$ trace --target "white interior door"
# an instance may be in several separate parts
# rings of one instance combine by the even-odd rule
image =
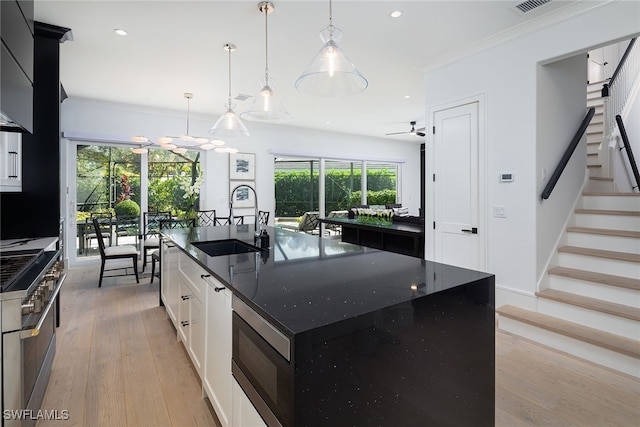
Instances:
[[[434,213],[435,227],[434,231],[435,261],[473,269],[482,269],[484,265],[479,236],[484,230],[479,229],[480,212],[479,207],[479,137],[478,102],[473,102],[434,112],[433,122],[435,127],[433,153],[434,183]]]

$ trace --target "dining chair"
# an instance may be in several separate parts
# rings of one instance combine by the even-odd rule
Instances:
[[[216,210],[202,210],[200,211],[196,211],[196,216],[198,226],[215,226]]]
[[[243,225],[244,223],[244,217],[242,216],[234,216],[234,220],[233,223],[235,224],[231,224],[230,219],[230,217],[216,217],[215,220],[215,225],[217,226],[234,225]]]
[[[144,272],[147,263],[147,259],[151,250],[159,248],[159,239],[158,235],[160,228],[160,221],[172,219],[170,212],[144,212],[143,217],[143,233],[142,237],[143,245],[143,262],[142,271]]]
[[[168,219],[159,221],[159,230],[165,229],[192,228],[197,226],[197,218],[191,218],[189,219]],[[158,248],[150,252],[152,262],[152,266],[150,283],[153,283],[154,277],[158,277],[159,280],[161,272],[159,267],[157,275],[156,273],[156,261],[160,267],[160,249]]]
[[[268,211],[263,211],[259,210],[258,213],[258,217],[259,225],[264,225],[265,227],[268,223],[270,212]]]
[[[127,272],[130,267],[117,267],[105,269],[105,265],[107,261],[113,260],[132,259],[132,264],[133,272],[136,278],[136,283],[139,283],[137,264],[138,252],[135,246],[130,245],[114,246],[105,247],[100,223],[98,218],[94,218],[93,221],[94,230],[96,234],[101,258],[101,266],[98,287],[101,287],[102,281],[104,277],[116,277],[130,275],[132,274]],[[106,276],[104,274],[105,272],[110,271],[122,270],[126,270],[124,274],[117,274]]]

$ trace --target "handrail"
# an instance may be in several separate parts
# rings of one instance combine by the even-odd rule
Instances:
[[[541,195],[541,199],[548,199],[566,166],[585,132],[591,120],[595,113],[595,108],[591,107],[588,111],[585,117],[558,164],[551,177],[544,189]]]
[[[636,41],[635,36],[629,43],[613,74],[609,81],[609,82],[603,84],[602,92],[601,93],[602,97],[609,97],[609,89],[613,84],[620,71],[624,65]]]
[[[621,115],[616,115],[616,120],[624,146],[620,150],[624,148],[627,154],[632,170],[634,177],[636,181],[636,186],[631,188],[640,188],[640,175],[631,147],[622,119]]]

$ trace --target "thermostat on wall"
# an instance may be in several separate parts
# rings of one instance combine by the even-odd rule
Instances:
[[[501,173],[500,176],[500,182],[510,182],[514,181],[514,174],[512,173]]]

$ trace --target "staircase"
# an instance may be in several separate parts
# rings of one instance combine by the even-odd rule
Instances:
[[[587,131],[587,164],[589,179],[584,192],[556,255],[556,265],[548,269],[544,288],[536,293],[536,312],[509,305],[497,308],[499,328],[618,371],[640,378],[640,193],[616,193],[614,180],[602,176],[603,166],[598,153],[603,131],[602,100],[599,93],[601,83],[589,89],[587,107],[596,107],[596,113]]]

